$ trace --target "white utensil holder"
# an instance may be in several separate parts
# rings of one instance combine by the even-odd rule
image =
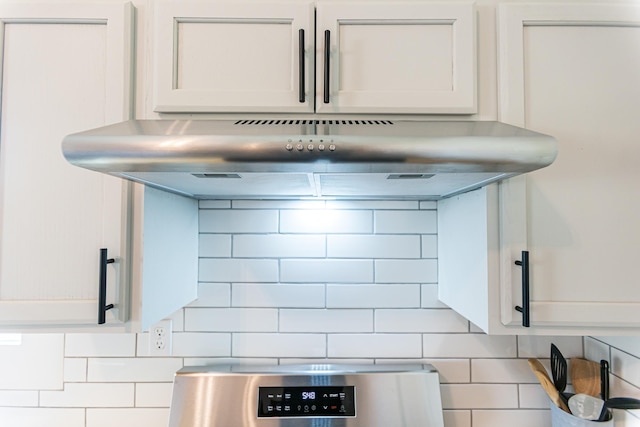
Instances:
[[[614,425],[613,417],[606,421],[595,421],[583,419],[575,416],[564,411],[552,402],[550,402],[551,416],[551,423],[552,427],[613,427]]]

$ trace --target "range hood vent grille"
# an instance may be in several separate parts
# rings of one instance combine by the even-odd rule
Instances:
[[[274,119],[270,120],[238,120],[233,125],[311,125],[393,125],[394,123],[389,120],[303,120],[281,120]]]

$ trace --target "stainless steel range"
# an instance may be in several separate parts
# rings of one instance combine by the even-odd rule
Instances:
[[[176,373],[174,384],[169,427],[443,427],[442,406],[438,373],[432,365],[323,365],[272,366],[216,365],[184,368]]]

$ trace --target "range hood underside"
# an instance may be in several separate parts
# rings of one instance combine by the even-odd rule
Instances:
[[[347,174],[333,173],[234,173],[197,174],[174,172],[138,172],[114,174],[131,180],[199,199],[289,199],[312,198],[343,199],[394,199],[437,200],[478,188],[492,182],[506,178],[511,174],[497,173],[432,174],[404,173],[400,174],[378,173]]]

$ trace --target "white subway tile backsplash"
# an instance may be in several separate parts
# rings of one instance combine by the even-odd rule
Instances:
[[[443,410],[444,427],[471,427],[471,411],[467,410]]]
[[[72,333],[65,336],[65,357],[131,357],[135,356],[136,342],[135,334],[111,333],[98,333],[94,334],[84,333]]]
[[[88,408],[86,416],[86,427],[138,427],[142,426],[149,427],[164,427],[168,425],[169,415],[169,408],[110,408],[106,409],[98,408]]]
[[[437,258],[437,235],[422,235],[421,238],[421,252],[422,250],[421,257],[424,258]]]
[[[400,235],[329,235],[327,238],[327,256],[333,258],[420,258],[421,247],[420,236]]]
[[[0,391],[0,414],[3,407],[33,407],[38,406],[38,391]]]
[[[278,231],[278,211],[270,210],[199,210],[199,229],[200,233],[273,233]]]
[[[229,307],[231,303],[231,284],[227,283],[198,283],[198,298],[186,307]]]
[[[325,206],[329,209],[351,209],[360,210],[364,209],[387,210],[414,210],[419,208],[420,202],[408,200],[404,201],[382,200],[328,200]]]
[[[309,260],[284,259],[280,261],[280,281],[290,283],[323,283],[327,282],[352,283],[369,283],[373,281],[373,261],[369,260],[335,260],[333,259]]]
[[[279,332],[373,332],[373,310],[365,310],[359,309],[355,310],[335,309],[281,309]]]
[[[231,335],[226,333],[211,333],[207,332],[199,333],[194,333],[183,332],[179,333],[174,333],[172,339],[173,339],[172,356],[185,357],[183,356],[204,357],[230,356],[231,352]]]
[[[516,337],[512,336],[492,336],[481,334],[425,334],[423,347],[424,357],[438,358],[441,357],[453,357],[458,358],[462,357],[475,358],[516,358]]]
[[[0,390],[58,390],[63,388],[63,370],[64,334],[21,334],[21,345],[0,346]]]
[[[87,358],[64,358],[64,382],[85,382],[87,377]]]
[[[324,257],[326,254],[326,240],[324,236],[320,235],[291,235],[268,234],[264,235],[236,235],[233,239],[233,257],[246,258],[250,257],[259,258],[313,258]]]
[[[442,384],[441,388],[443,409],[488,409],[492,408],[499,409],[518,408],[518,392],[516,384]]]
[[[232,337],[232,356],[238,357],[326,357],[326,336],[323,334],[304,334],[294,333],[288,334],[266,333],[234,333]]]
[[[231,208],[231,201],[229,200],[199,200],[199,208],[202,209],[227,209]]]
[[[435,367],[439,375],[441,383],[470,383],[470,363],[469,359],[422,359],[410,359],[409,361],[406,359],[383,359],[381,363],[390,364],[405,364],[409,363],[413,364],[417,363],[422,364],[430,364]]]
[[[473,410],[473,427],[493,427],[506,426],[529,427],[551,427],[551,420],[549,410],[524,410]]]
[[[364,357],[387,358],[417,358],[421,357],[421,344],[422,342],[420,334],[333,334],[328,336],[328,357]]]
[[[167,383],[139,383],[135,385],[135,407],[142,408],[146,407],[149,408],[165,408],[170,406],[173,387],[173,383],[169,382]]]
[[[532,372],[526,359],[471,359],[472,382],[483,383],[533,383],[537,384],[538,380]]]
[[[308,209],[310,210],[284,210],[280,212],[280,233],[301,233],[305,234],[314,233],[371,233],[373,230],[373,212],[366,210]]]
[[[421,309],[379,309],[375,311],[375,331],[380,332],[401,333],[414,332],[421,333],[425,332],[429,333],[442,332],[456,333],[468,331],[468,321],[450,309],[433,310]]]
[[[610,361],[610,355],[612,347],[603,342],[602,342],[590,337],[584,337],[584,358],[591,360],[598,361],[604,359]]]
[[[616,348],[625,352],[633,355],[640,356],[640,336],[607,336],[609,337],[596,336],[594,338],[612,347]]]
[[[325,286],[314,284],[239,284],[232,285],[232,306],[237,307],[268,307],[291,308],[313,308],[324,307],[325,303]]]
[[[327,308],[415,308],[419,307],[420,285],[333,285],[327,285]]]
[[[260,308],[187,308],[185,311],[185,331],[192,331],[235,332],[276,332],[278,327],[278,312],[276,309]]]
[[[540,384],[536,383],[537,384],[519,384],[520,408],[540,409],[545,409],[549,408],[550,400],[546,393]]]
[[[610,378],[610,396],[614,397],[618,396],[631,397],[636,399],[640,399],[640,388],[639,388],[613,374]],[[637,414],[638,417],[640,417],[640,410],[631,411]]]
[[[274,282],[278,281],[278,260],[248,259],[221,259],[201,258],[199,261],[199,280],[203,282]]]
[[[447,306],[438,299],[438,284],[422,284],[421,287],[421,308],[447,308]]]
[[[42,426],[51,427],[85,427],[85,410],[78,408],[71,409],[63,408],[24,408],[0,407],[0,418],[3,426],[12,427],[38,427]]]
[[[214,257],[218,258],[227,257],[231,257],[231,234],[199,234],[199,257]]]
[[[419,204],[419,208],[423,210],[436,210],[437,208],[437,201],[420,201]]]
[[[610,371],[620,378],[624,378],[626,382],[630,383],[636,387],[640,388],[640,358],[631,355],[612,347],[611,354]],[[595,359],[598,361],[601,359]]]
[[[178,358],[90,358],[88,361],[88,381],[93,382],[168,382],[172,381],[176,371],[182,368],[182,360]]]
[[[382,260],[375,260],[375,283],[437,283],[437,259],[401,260],[391,260],[386,259]]]
[[[321,209],[326,206],[326,202],[323,200],[259,200],[233,200],[231,206],[235,209],[310,209]]]
[[[422,359],[427,363],[431,364],[438,370],[441,383],[466,383],[470,382],[470,361],[467,359]]]
[[[126,384],[92,383],[67,383],[62,391],[40,391],[40,406],[45,407],[132,407],[134,403],[134,385],[130,383]]]
[[[374,213],[374,221],[375,233],[386,234],[413,234],[417,233],[424,234],[433,234],[437,233],[437,212],[434,210],[427,210],[409,211],[405,210],[393,211],[387,211],[381,210]]]
[[[544,358],[550,358],[550,346],[552,342],[557,346],[567,360],[572,357],[583,357],[583,351],[582,337],[576,336],[541,336],[525,335],[518,338],[518,353],[519,357],[527,358],[531,357]]]

